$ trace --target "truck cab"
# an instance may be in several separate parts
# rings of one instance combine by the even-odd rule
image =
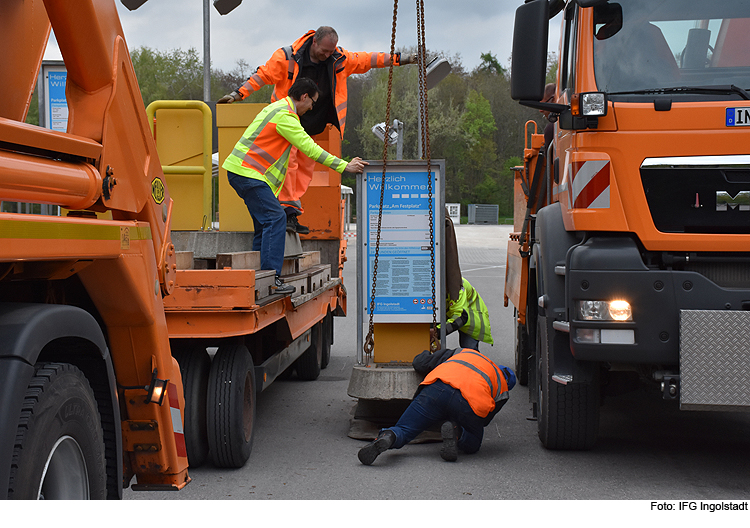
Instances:
[[[656,384],[665,398],[677,400],[681,409],[748,410],[747,383],[750,316],[750,159],[747,152],[750,99],[750,57],[741,51],[750,45],[750,6],[738,0],[715,3],[699,1],[586,0],[556,1],[533,0],[518,8],[513,48],[512,97],[522,104],[550,112],[554,125],[553,141],[526,150],[527,165],[518,174],[530,191],[522,205],[527,221],[519,238],[526,248],[511,240],[506,295],[514,300],[519,317],[518,362],[527,369],[532,401],[538,411],[540,439],[547,448],[588,449],[596,442],[601,397],[616,380],[627,380],[626,385]],[[554,101],[543,103],[549,18],[562,14]]]

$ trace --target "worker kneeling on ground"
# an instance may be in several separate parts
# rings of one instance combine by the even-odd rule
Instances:
[[[364,465],[371,465],[379,455],[389,449],[399,449],[417,437],[420,433],[441,422],[441,434],[443,442],[440,454],[445,461],[456,461],[459,449],[466,453],[476,453],[481,446],[484,429],[506,402],[516,381],[515,375],[510,368],[498,365],[479,352],[469,349],[443,349],[433,353],[425,351],[414,358],[413,365],[416,372],[426,376],[420,385],[414,398],[395,426],[381,430],[376,439],[359,450],[358,457]]]
[[[289,89],[288,96],[265,107],[250,124],[222,166],[227,172],[229,183],[244,201],[253,220],[254,226],[253,251],[259,251],[262,270],[275,270],[276,275],[274,288],[277,294],[294,294],[295,286],[284,285],[280,277],[282,268],[285,244],[286,214],[277,199],[285,181],[291,150],[293,146],[316,161],[341,173],[345,170],[352,172],[361,172],[367,163],[356,157],[348,163],[327,152],[314,142],[301,126],[299,117],[313,108],[320,94],[316,84],[308,78],[299,77]]]

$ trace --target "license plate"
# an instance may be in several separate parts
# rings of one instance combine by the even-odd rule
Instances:
[[[738,108],[726,108],[726,127],[750,126],[750,107],[742,107]]]

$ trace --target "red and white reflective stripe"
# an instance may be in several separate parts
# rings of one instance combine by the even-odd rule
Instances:
[[[182,418],[180,410],[176,384],[169,383],[168,388],[168,395],[173,429],[177,453],[178,456],[183,457],[187,456],[184,434]]]
[[[606,160],[592,160],[594,161],[573,162],[571,166],[571,185],[570,189],[573,208],[610,208],[610,161]]]

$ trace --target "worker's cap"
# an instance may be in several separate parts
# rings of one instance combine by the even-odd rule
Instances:
[[[500,368],[503,373],[507,383],[508,390],[511,390],[515,385],[517,380],[513,370],[506,366],[501,365]]]

